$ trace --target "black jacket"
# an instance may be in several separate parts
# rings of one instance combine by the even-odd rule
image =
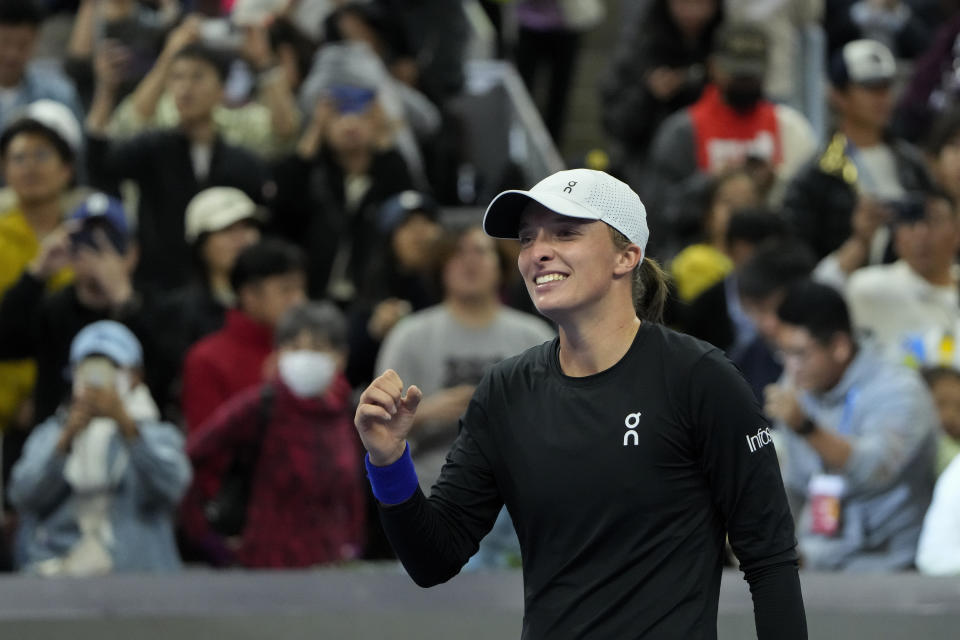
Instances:
[[[844,176],[844,167],[850,163],[843,152],[844,140],[842,136],[835,136],[824,150],[802,168],[788,186],[783,203],[784,214],[793,227],[798,236],[808,244],[819,258],[823,258],[841,246],[851,235],[851,217],[857,201],[856,182]],[[895,157],[898,178],[905,191],[928,189],[932,183],[919,150],[903,140],[889,140],[888,144]]]
[[[255,201],[264,203],[268,180],[267,166],[252,153],[228,144],[218,138],[214,141],[208,176],[202,181],[195,177],[190,151],[190,141],[180,130],[171,129],[141,134],[128,141],[113,143],[99,136],[88,136],[87,151],[91,184],[102,190],[117,193],[120,180],[134,180],[140,191],[137,224],[137,234],[141,254],[135,278],[139,288],[147,290],[169,290],[189,283],[194,270],[190,248],[184,237],[185,209],[192,197],[204,189],[214,186],[232,186],[242,190]]]
[[[69,370],[69,353],[72,340],[83,327],[99,320],[110,319],[122,322],[138,337],[144,351],[146,382],[159,407],[163,407],[165,399],[158,377],[151,368],[151,361],[158,359],[157,346],[152,315],[137,294],[124,308],[113,314],[105,310],[94,310],[83,306],[77,297],[75,287],[70,285],[52,294],[45,294],[45,283],[25,272],[18,281],[8,290],[0,302],[0,360],[35,359],[37,364],[37,381],[35,387],[35,425],[52,415],[71,389]]]
[[[309,162],[295,154],[281,160],[275,168],[277,192],[274,206],[281,234],[305,249],[310,259],[308,278],[311,297],[325,297],[338,250],[349,256],[346,273],[358,291],[375,247],[379,244],[377,214],[382,203],[392,195],[414,187],[406,163],[396,150],[388,150],[375,155],[368,173],[371,181],[370,187],[354,210],[348,210],[344,186],[344,173],[340,166],[326,150]]]

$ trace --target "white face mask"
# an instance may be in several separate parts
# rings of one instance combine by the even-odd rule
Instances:
[[[317,397],[323,394],[332,382],[337,366],[335,358],[330,353],[308,350],[299,350],[282,353],[279,358],[278,366],[280,377],[295,395],[302,398]]]

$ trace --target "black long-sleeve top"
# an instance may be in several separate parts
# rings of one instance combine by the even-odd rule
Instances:
[[[523,638],[640,638],[715,639],[724,543],[727,534],[751,588],[759,640],[806,639],[807,631],[798,575],[794,528],[767,423],[748,385],[717,349],[654,324],[643,323],[627,355],[609,370],[584,378],[565,377],[559,366],[556,340],[496,365],[481,383],[461,422],[461,433],[428,500],[418,489],[404,504],[380,507],[386,533],[411,577],[423,587],[450,580],[475,551],[505,503],[517,529],[523,556],[525,607]]]

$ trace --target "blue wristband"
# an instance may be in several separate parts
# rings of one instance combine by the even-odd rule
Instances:
[[[379,502],[388,505],[400,504],[408,500],[415,492],[419,484],[410,453],[409,444],[407,444],[403,454],[399,459],[387,466],[375,466],[370,462],[369,453],[365,457],[365,464],[369,481],[374,495]]]

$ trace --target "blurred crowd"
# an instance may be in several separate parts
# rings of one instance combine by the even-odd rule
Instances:
[[[481,231],[479,190],[463,187],[470,121],[456,102],[469,91],[468,59],[479,19],[496,33],[491,55],[514,63],[554,145],[564,149],[578,68],[597,28],[617,34],[600,68],[587,74],[604,136],[583,162],[628,181],[646,205],[652,233],[648,250],[673,276],[665,323],[721,348],[744,374],[772,423],[745,446],[776,442],[804,565],[815,570],[960,572],[960,237],[960,2],[942,0],[0,0],[0,412],[4,502],[0,565],[41,576],[177,570],[187,563],[219,567],[292,568],[392,558],[366,480],[353,415],[357,395],[376,374],[389,367],[425,392],[410,444],[425,493],[436,479],[474,389],[489,365],[554,337],[554,328],[535,314],[516,268],[517,243],[490,239]],[[505,510],[468,568],[518,565],[520,550]],[[528,187],[539,178],[518,165],[494,178],[493,190]],[[826,125],[811,110],[809,96],[820,96]],[[472,206],[468,218],[448,214]]]

